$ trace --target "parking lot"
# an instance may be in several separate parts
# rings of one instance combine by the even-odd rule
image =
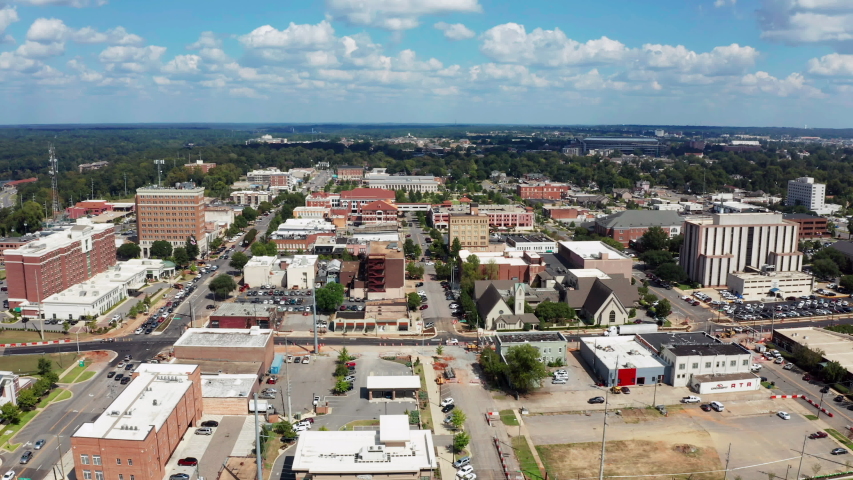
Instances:
[[[191,478],[201,477],[208,478],[215,478],[221,467],[222,459],[231,456],[248,456],[253,446],[254,438],[254,418],[250,416],[238,416],[204,415],[202,421],[214,420],[219,423],[218,427],[213,427],[213,435],[199,435],[195,434],[197,427],[190,427],[167,464],[166,469],[168,475],[181,474],[187,474]],[[192,461],[185,465],[178,465],[179,460],[187,458],[197,459],[197,465],[191,465]]]
[[[768,320],[773,319],[823,317],[835,315],[844,315],[853,313],[853,301],[846,296],[827,297],[818,295],[805,295],[798,298],[775,302],[745,301],[730,295],[722,296],[725,291],[719,292],[715,295],[697,291],[690,296],[685,295],[681,297],[682,301],[692,304],[696,308],[700,308],[704,305],[720,314],[738,321]]]

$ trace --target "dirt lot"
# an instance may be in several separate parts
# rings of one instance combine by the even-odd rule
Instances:
[[[666,465],[668,473],[713,471],[722,469],[723,465],[708,433],[698,433],[687,437],[680,437],[678,443],[659,441],[637,440],[608,442],[605,457],[605,476],[647,475],[662,472],[661,467]],[[542,446],[536,447],[549,472],[561,478],[576,478],[593,477],[598,475],[601,443],[597,442]],[[693,474],[690,480],[720,480],[720,473]],[[679,471],[669,471],[673,468]]]

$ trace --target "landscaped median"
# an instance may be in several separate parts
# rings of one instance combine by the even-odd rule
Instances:
[[[60,379],[58,383],[66,384],[83,382],[92,378],[96,372],[92,371],[86,371],[91,364],[91,360],[85,360],[82,367],[79,363],[64,375]]]

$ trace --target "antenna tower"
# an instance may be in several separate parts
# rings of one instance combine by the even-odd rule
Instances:
[[[55,149],[52,143],[49,147],[49,173],[51,177],[52,201],[52,215],[54,219],[58,216],[60,211],[58,189],[58,161],[55,155]]]

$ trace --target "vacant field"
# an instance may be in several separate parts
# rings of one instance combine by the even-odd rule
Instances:
[[[689,477],[693,480],[720,480],[722,472],[677,475],[684,472],[705,472],[724,469],[720,459],[707,434],[697,434],[692,437],[704,436],[703,445],[642,440],[608,442],[605,457],[605,476],[619,476],[663,474],[671,478],[685,478]],[[549,474],[562,478],[594,477],[598,475],[601,444],[597,442],[539,446],[537,449]]]
[[[46,357],[52,359],[54,366],[53,371],[60,373],[74,362],[77,353],[69,353],[42,355],[35,354],[29,355],[13,355],[0,357],[0,370],[4,370],[22,374],[31,374],[37,372],[37,365],[40,358]]]
[[[39,333],[34,331],[14,330],[2,330],[0,333],[0,344],[38,342],[43,341]],[[67,339],[69,337],[63,333],[49,332],[45,332],[45,336],[44,341]]]

